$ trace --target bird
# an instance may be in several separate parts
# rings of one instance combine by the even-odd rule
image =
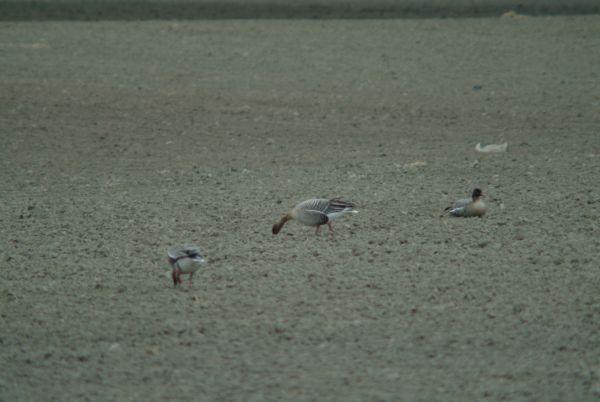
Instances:
[[[181,285],[181,274],[189,274],[189,287],[192,288],[192,278],[194,273],[199,267],[205,263],[205,260],[197,246],[192,244],[185,245],[175,245],[170,247],[167,252],[168,256],[168,261],[172,268],[172,276],[175,288],[179,282]]]
[[[446,208],[444,211],[448,211],[449,214],[455,217],[482,217],[486,212],[486,206],[482,199],[481,199],[484,195],[482,191],[478,188],[474,188],[471,198],[461,199],[453,203],[453,205]]]
[[[316,198],[306,200],[298,204],[288,212],[282,216],[280,220],[272,226],[272,233],[275,235],[279,233],[286,222],[290,220],[295,220],[302,224],[315,227],[315,234],[319,233],[321,225],[327,224],[329,229],[329,236],[333,237],[333,228],[332,221],[341,217],[347,214],[353,214],[358,213],[354,203],[337,198],[329,199]]]

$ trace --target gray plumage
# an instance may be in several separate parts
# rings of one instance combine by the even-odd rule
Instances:
[[[194,272],[200,268],[200,266],[204,264],[205,260],[198,246],[190,244],[186,245],[176,245],[169,248],[167,252],[168,256],[168,260],[173,270],[172,275],[175,287],[179,283],[181,283],[181,274],[190,274],[189,282],[190,288],[192,284],[192,279]]]
[[[355,205],[351,202],[342,200],[338,198],[330,199],[315,199],[305,200],[294,207],[291,213],[292,217],[302,223],[309,226],[314,226],[321,225],[338,218],[347,213],[355,213],[359,212],[354,209]]]
[[[455,217],[479,217],[483,216],[486,212],[486,204],[482,201],[483,193],[479,188],[473,189],[472,198],[461,199],[456,201],[449,207],[445,209],[451,215]]]
[[[469,203],[472,202],[472,199],[468,198],[464,199],[461,199],[454,202],[452,206],[447,209],[449,209],[449,213],[454,216],[463,216],[466,208]]]
[[[167,252],[169,257],[175,260],[179,258],[184,257],[194,258],[199,256],[202,257],[201,251],[198,246],[191,244],[185,245],[175,245],[170,247]]]
[[[304,201],[298,204],[288,213],[283,216],[280,221],[273,226],[272,230],[273,234],[277,234],[288,220],[295,220],[304,225],[316,227],[317,231],[321,225],[328,224],[331,236],[334,230],[330,222],[346,214],[353,213],[357,213],[354,203],[340,199],[341,198],[327,199],[316,198]]]

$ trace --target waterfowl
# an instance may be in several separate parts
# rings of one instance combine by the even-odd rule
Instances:
[[[194,273],[205,261],[198,247],[194,245],[176,245],[168,248],[168,261],[172,268],[172,275],[174,286],[181,283],[181,274],[189,274],[189,287],[192,288],[192,278]]]
[[[320,199],[317,198],[304,201],[298,204],[282,217],[277,223],[272,226],[272,234],[278,234],[286,222],[290,220],[295,220],[304,225],[315,227],[315,234],[318,234],[321,225],[327,224],[329,229],[329,235],[333,237],[333,228],[332,221],[341,217],[347,214],[353,214],[358,213],[353,203],[339,198],[329,199]]]
[[[481,217],[486,213],[486,206],[482,199],[481,199],[484,195],[482,191],[478,188],[474,188],[471,198],[461,199],[457,201],[451,206],[448,207],[444,210],[453,216],[458,217],[472,217],[476,216]]]

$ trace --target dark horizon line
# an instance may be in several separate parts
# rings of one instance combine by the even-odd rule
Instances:
[[[359,1],[345,4],[324,4],[318,1],[298,4],[284,4],[266,1],[258,4],[241,1],[224,3],[215,1],[176,1],[167,3],[159,0],[137,0],[86,2],[79,0],[65,0],[56,2],[40,1],[10,1],[0,1],[0,21],[46,21],[67,20],[90,21],[112,20],[123,21],[146,20],[208,20],[231,19],[381,19],[404,18],[463,18],[499,16],[509,11],[532,16],[549,15],[567,15],[600,14],[600,4],[594,1],[584,2],[550,2],[539,4],[525,4],[499,0],[482,5],[470,4],[435,5],[424,2],[420,4],[396,2],[379,2],[363,3]]]

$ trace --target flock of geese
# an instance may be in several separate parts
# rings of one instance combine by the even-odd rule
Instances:
[[[329,237],[333,237],[334,232],[332,222],[345,215],[358,213],[353,203],[339,198],[329,199],[320,199],[316,198],[304,201],[298,204],[288,212],[283,215],[278,222],[273,225],[272,230],[273,235],[277,235],[288,221],[294,220],[304,225],[316,228],[314,234],[318,234],[322,225],[328,225]],[[189,284],[191,288],[193,275],[205,262],[200,250],[196,245],[176,245],[168,248],[168,261],[172,269],[172,278],[175,286],[181,283],[181,275],[189,275]],[[482,198],[485,194],[477,187],[472,193],[471,198],[460,199],[445,209],[445,213],[455,217],[482,217],[487,210]]]

